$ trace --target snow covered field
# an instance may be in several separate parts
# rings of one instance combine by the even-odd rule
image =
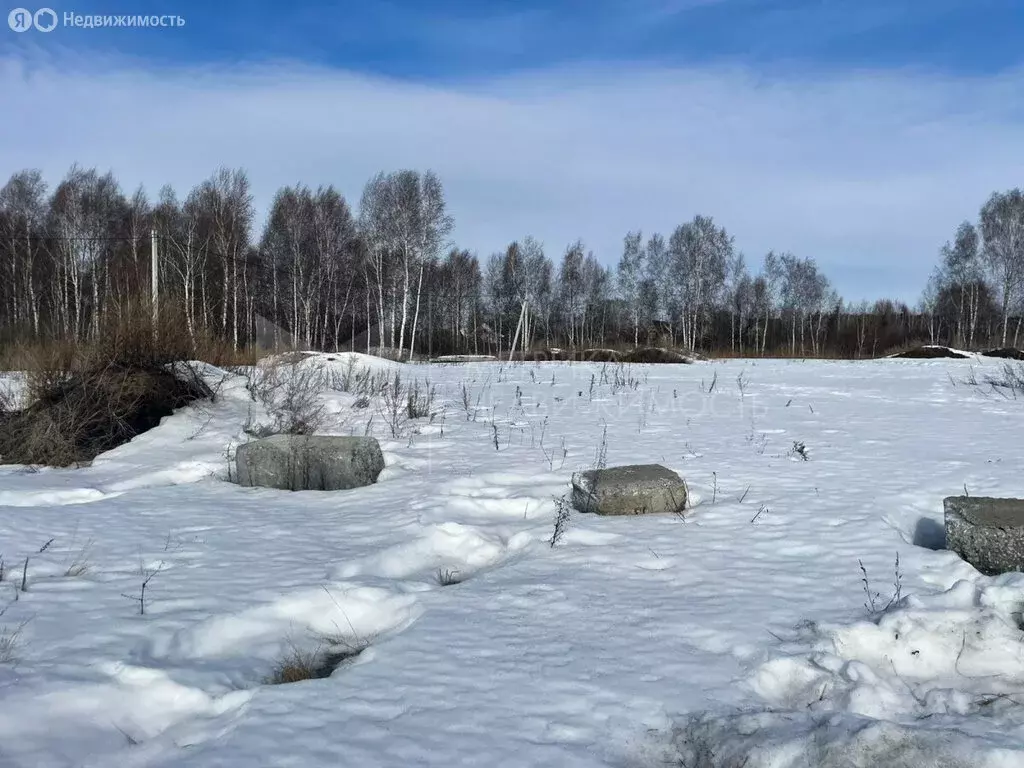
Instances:
[[[1024,764],[1024,576],[983,577],[941,547],[942,497],[952,495],[1022,495],[1024,402],[985,395],[961,380],[998,369],[1002,361],[969,360],[868,362],[716,361],[683,366],[556,364],[375,365],[436,384],[441,415],[409,423],[393,438],[376,404],[355,409],[356,394],[327,393],[332,433],[377,435],[389,465],[376,486],[338,493],[294,493],[242,488],[226,482],[229,448],[241,441],[253,404],[239,376],[225,381],[215,403],[184,410],[80,471],[0,467],[0,548],[5,570],[0,602],[0,766],[612,766],[1018,766]],[[686,477],[695,504],[690,515],[612,519],[575,514],[558,546],[550,547],[557,498],[567,493],[572,472],[600,462],[604,440],[607,464],[660,462]],[[281,658],[328,642],[367,648],[327,678],[285,685],[265,685]],[[901,601],[883,614],[866,608],[865,572],[879,610],[893,598],[897,555]],[[18,591],[27,557],[27,591]]]

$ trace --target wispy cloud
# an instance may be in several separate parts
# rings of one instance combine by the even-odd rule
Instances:
[[[990,191],[1021,184],[1018,169],[1024,166],[1024,115],[1018,101],[1019,72],[991,78],[958,78],[901,72],[759,78],[744,70],[635,68],[543,71],[462,85],[424,85],[285,64],[230,70],[155,70],[116,60],[100,66],[51,55],[40,59],[0,58],[0,90],[8,120],[0,121],[0,174],[37,166],[55,183],[73,162],[113,169],[127,188],[142,183],[152,192],[168,181],[183,193],[222,163],[248,168],[262,209],[278,186],[295,182],[334,183],[356,204],[364,181],[378,170],[408,167],[436,169],[446,185],[459,243],[485,254],[526,233],[536,235],[556,257],[569,241],[582,236],[605,263],[615,263],[626,230],[666,231],[697,213],[711,214],[737,236],[737,245],[756,261],[771,247],[815,257],[851,299],[882,294],[916,297],[941,244],[961,219],[973,216]]]

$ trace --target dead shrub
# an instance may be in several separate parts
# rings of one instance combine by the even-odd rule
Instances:
[[[987,376],[985,383],[1005,396],[1014,398],[1024,397],[1024,363],[1014,364],[1007,362],[1002,367],[999,373]]]
[[[358,367],[354,357],[349,357],[342,368],[335,368],[331,369],[329,379],[329,385],[332,390],[342,392],[349,393],[355,391],[358,385],[362,374],[367,371]]]
[[[571,519],[572,505],[570,501],[564,496],[559,498],[554,499],[556,511],[552,534],[549,540],[550,547],[555,548],[564,536],[568,528]]]
[[[325,405],[322,399],[322,395],[326,387],[325,375],[322,366],[294,366],[283,389],[283,395],[275,413],[281,433],[298,435],[310,435],[322,428],[325,420]]]
[[[254,401],[263,404],[273,422],[245,430],[259,437],[275,434],[310,435],[322,428],[326,420],[325,405],[322,396],[328,385],[328,377],[324,366],[311,364],[301,365],[301,359],[292,358],[291,362],[278,359],[255,366],[248,375],[247,389]]]
[[[409,403],[405,386],[402,381],[400,373],[396,371],[392,377],[386,380],[380,392],[380,401],[378,405],[378,412],[387,426],[393,439],[402,436],[409,418]]]
[[[5,386],[3,382],[0,382],[0,434],[6,429],[7,421],[16,410],[15,398],[12,391]]]
[[[0,437],[0,459],[6,463],[64,466],[88,462],[101,453],[116,447],[159,424],[162,418],[197,400],[210,397],[213,393],[197,378],[187,381],[163,367],[111,363],[105,366],[80,370],[47,370],[30,377],[29,391],[32,404],[25,410],[11,414],[6,419],[6,429]]]
[[[420,382],[416,380],[408,391],[407,404],[407,413],[409,419],[424,418],[432,417],[433,413],[433,404],[436,393],[436,388],[432,386],[428,382],[421,388]]]
[[[862,576],[862,587],[866,597],[865,608],[871,618],[878,619],[901,604],[903,597],[902,573],[898,551],[895,558],[892,586],[888,599],[872,587],[867,570],[862,561],[858,559],[858,563]]]
[[[354,358],[349,358],[342,368],[334,367],[327,370],[327,386],[334,391],[354,394],[360,397],[357,403],[367,398],[380,395],[386,387],[389,377],[388,373],[384,371],[374,371],[367,367],[358,364]],[[365,407],[360,404],[355,407]]]
[[[108,322],[96,343],[57,342],[23,349],[27,408],[4,415],[4,428],[0,433],[0,462],[67,466],[89,462],[101,453],[111,449],[158,425],[162,418],[195,401],[213,397],[213,392],[196,369],[184,362],[190,359],[191,345],[181,343],[170,333],[153,336],[150,323],[132,327],[130,319],[124,322]]]
[[[246,388],[253,402],[258,402],[269,408],[277,397],[277,393],[284,384],[284,380],[279,366],[264,363],[258,364],[243,374],[246,378]]]

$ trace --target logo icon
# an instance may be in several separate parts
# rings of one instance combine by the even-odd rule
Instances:
[[[14,31],[19,33],[28,31],[34,27],[41,32],[51,32],[57,27],[58,23],[57,13],[52,9],[43,7],[34,13],[24,8],[16,8],[8,13],[8,25]]]
[[[15,8],[8,14],[8,24],[11,29],[16,32],[24,32],[30,30],[33,25],[33,16],[32,12],[24,8]]]
[[[37,30],[44,33],[53,31],[56,28],[58,21],[56,12],[52,9],[43,7],[34,13],[33,20],[34,24]]]

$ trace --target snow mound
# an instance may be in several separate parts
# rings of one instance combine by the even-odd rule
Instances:
[[[844,626],[824,627],[811,623],[802,625],[786,643],[790,653],[764,663],[752,677],[751,687],[775,709],[802,714],[784,728],[778,717],[766,727],[779,732],[782,742],[800,741],[802,760],[815,753],[810,763],[783,761],[752,762],[747,765],[949,765],[982,766],[1011,765],[1001,761],[1007,743],[1013,745],[1016,762],[1024,759],[1020,746],[1024,732],[1024,638],[1021,631],[1021,612],[1024,607],[1024,574],[1009,574],[989,582],[959,581],[944,592],[921,599],[908,597],[896,608],[876,618]],[[713,723],[711,730],[743,732],[743,718]],[[851,763],[836,762],[847,748],[857,759]],[[793,652],[802,644],[810,645],[810,651]],[[829,750],[836,743],[835,757]]]
[[[1020,765],[1024,751],[998,738],[973,740],[961,733],[922,723],[915,727],[842,714],[811,715],[805,712],[760,712],[718,716],[700,716],[690,720],[673,735],[677,765],[705,768],[931,768],[1009,768]]]
[[[383,373],[391,373],[404,370],[408,368],[407,364],[379,357],[356,352],[339,352],[333,353],[311,352],[304,352],[305,357],[301,364],[310,365],[324,365],[331,369],[340,370],[351,368],[358,370],[367,370],[374,374]]]
[[[66,488],[64,489],[27,490],[0,490],[0,506],[19,507],[48,506],[57,506],[81,504],[85,504],[108,498],[115,494],[107,493],[95,488]]]
[[[166,733],[172,745],[176,742],[175,731],[183,728],[185,734],[197,724],[235,715],[252,697],[252,691],[232,691],[220,696],[211,696],[200,690],[175,682],[165,672],[117,664],[106,664],[97,670],[108,681],[48,687],[31,695],[25,691],[12,692],[4,698],[5,717],[0,718],[0,766],[56,766],[111,765],[109,755],[123,750],[126,744],[137,745]],[[38,740],[48,742],[50,753],[46,762],[41,762],[31,746]],[[59,733],[53,733],[53,721],[61,722]]]
[[[325,586],[293,593],[267,604],[228,615],[215,616],[153,643],[150,654],[153,659],[176,663],[204,660],[239,658],[274,660],[290,642],[301,642],[309,637],[335,641],[346,640],[353,645],[368,645],[385,635],[405,628],[417,618],[420,612],[414,596],[397,594],[380,588],[364,587]]]
[[[399,579],[406,579],[416,575],[433,577],[440,571],[449,573],[460,581],[479,571],[499,564],[511,555],[527,546],[533,540],[526,531],[510,538],[478,530],[474,527],[451,522],[432,526],[417,540],[389,548],[363,560],[344,564],[333,573],[335,578],[346,579],[367,575]]]

